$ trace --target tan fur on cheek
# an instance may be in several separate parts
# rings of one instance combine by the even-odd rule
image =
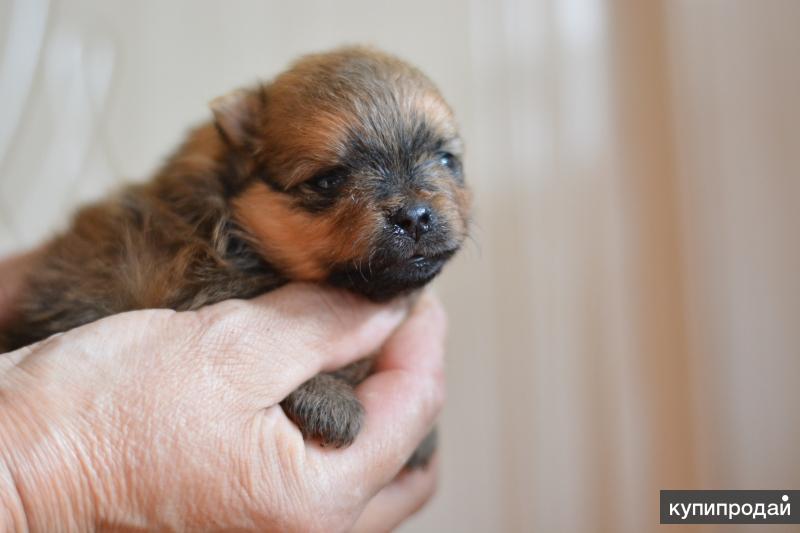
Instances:
[[[240,224],[255,237],[265,259],[277,267],[294,280],[321,281],[329,275],[332,266],[358,260],[366,254],[372,241],[372,232],[376,225],[375,214],[365,209],[358,209],[357,205],[343,205],[326,214],[312,214],[292,205],[292,199],[288,195],[271,190],[265,183],[255,183],[233,202],[235,217]]]

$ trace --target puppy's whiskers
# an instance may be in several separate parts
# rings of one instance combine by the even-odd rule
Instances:
[[[368,271],[371,277],[373,275],[372,264],[372,260],[377,251],[376,249],[373,249],[370,253],[368,257]]]

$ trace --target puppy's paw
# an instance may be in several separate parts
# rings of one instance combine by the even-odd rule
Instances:
[[[287,415],[299,428],[306,439],[317,440],[323,446],[341,447],[350,445],[354,441],[362,426],[364,415],[364,410],[352,387],[340,378],[327,374],[319,374],[302,385],[282,402],[282,406]]]
[[[438,441],[438,433],[435,427],[425,438],[420,444],[405,464],[405,468],[410,469],[425,468],[436,450]]]

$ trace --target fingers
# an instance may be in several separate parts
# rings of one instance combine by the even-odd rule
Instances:
[[[247,382],[282,399],[301,384],[321,371],[336,369],[376,352],[406,316],[408,305],[403,299],[384,304],[374,303],[345,291],[309,284],[291,284],[253,300],[223,302],[197,311],[203,333],[196,343],[203,349],[237,362],[237,367],[250,375]]]
[[[337,461],[337,466],[342,475],[343,490],[353,490],[348,484],[358,483],[367,496],[371,496],[395,477],[417,446],[429,432],[442,406],[444,398],[443,364],[446,321],[444,311],[437,300],[427,294],[421,298],[410,316],[388,341],[377,361],[377,371],[358,387],[357,393],[366,411],[365,423],[361,433],[350,447],[333,453],[313,447],[308,447],[308,459],[314,461]]]
[[[435,455],[425,469],[417,469],[409,471],[403,471],[388,485],[382,489],[368,504],[352,529],[352,533],[375,533],[392,531],[405,520],[423,507],[432,497],[436,489],[438,474],[438,459]]]
[[[419,297],[411,315],[404,326],[402,331],[392,336],[375,363],[375,371],[379,372],[384,370],[401,369],[420,372],[437,373],[440,378],[443,371],[444,359],[444,347],[447,331],[447,317],[441,302],[430,292],[424,292]]]

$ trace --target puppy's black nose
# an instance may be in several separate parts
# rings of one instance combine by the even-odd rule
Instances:
[[[394,213],[390,218],[391,223],[398,229],[418,241],[423,234],[430,230],[433,220],[433,216],[430,206],[423,204],[415,204],[410,206],[404,206]]]

